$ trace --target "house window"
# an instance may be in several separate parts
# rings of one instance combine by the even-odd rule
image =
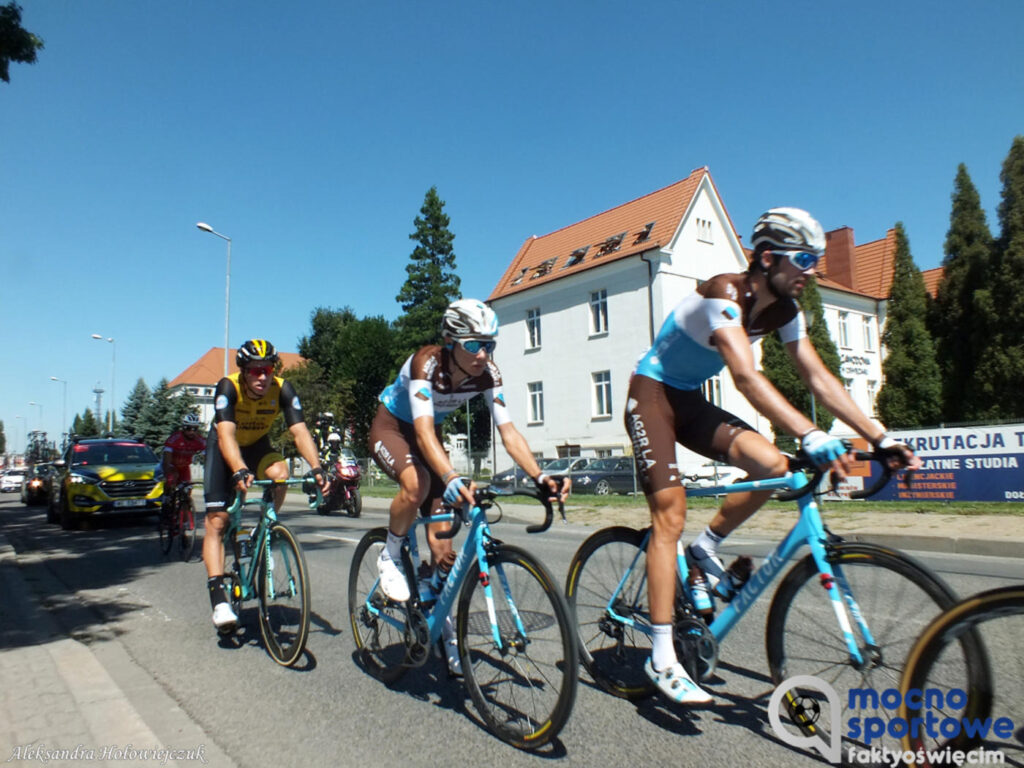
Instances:
[[[878,381],[874,380],[868,380],[867,385],[869,410],[872,416],[877,416],[876,402],[878,391]]]
[[[863,316],[864,350],[870,352],[875,351],[875,344],[874,321],[873,317],[869,316]]]
[[[839,332],[839,347],[848,348],[850,347],[849,338],[849,331],[848,327],[849,313],[845,312],[839,312],[839,322],[838,326]]]
[[[543,386],[542,382],[534,382],[528,383],[529,405],[529,423],[542,423],[544,419],[543,392]]]
[[[611,378],[610,371],[600,371],[592,374],[593,390],[593,416],[597,418],[600,417],[609,417],[612,415],[611,394]]]
[[[527,310],[526,315],[527,341],[527,349],[533,349],[541,347],[541,316],[539,307]]]
[[[698,218],[696,219],[697,231],[697,240],[704,243],[713,244],[712,231],[712,222],[709,220]]]
[[[852,379],[843,378],[843,385],[847,393],[852,399],[853,395],[854,383]]]
[[[722,386],[721,377],[717,375],[708,379],[701,384],[702,393],[707,401],[719,407],[722,405]]]
[[[604,289],[590,293],[590,331],[591,335],[604,334],[608,332],[607,299],[607,291]]]

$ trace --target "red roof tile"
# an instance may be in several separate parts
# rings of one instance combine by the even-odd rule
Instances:
[[[616,260],[669,245],[705,174],[713,186],[707,167],[694,169],[687,178],[649,194],[540,237],[534,236],[526,240],[491,294],[489,301],[509,295]]]
[[[943,267],[939,267],[923,271],[922,275],[927,293],[933,298],[937,297],[938,288],[944,275],[944,271]]]
[[[889,229],[885,238],[860,245],[852,246],[852,250],[847,246],[832,247],[834,238],[829,238],[829,246],[819,265],[820,274],[847,289],[879,299],[887,299],[893,276],[895,252],[895,229]],[[827,233],[831,236],[836,233],[844,232],[847,236],[846,244],[852,245],[852,232],[845,228]]]
[[[214,347],[187,368],[170,382],[169,388],[185,385],[200,386],[214,386],[223,377],[224,348]],[[278,352],[282,362],[282,370],[287,370],[298,366],[305,361],[298,353]],[[235,361],[236,349],[232,348],[229,352],[229,373],[233,373],[238,371]]]

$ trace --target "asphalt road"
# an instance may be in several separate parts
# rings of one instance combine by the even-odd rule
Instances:
[[[23,562],[37,563],[37,588],[74,637],[91,644],[116,643],[240,766],[287,765],[324,766],[437,762],[512,766],[537,765],[540,758],[576,765],[609,764],[798,766],[823,764],[819,758],[781,742],[769,727],[765,709],[772,690],[764,650],[764,630],[768,599],[761,599],[722,645],[719,675],[708,685],[717,702],[706,709],[688,711],[653,699],[635,704],[602,693],[583,674],[573,715],[556,743],[538,757],[505,746],[484,729],[459,682],[449,680],[438,659],[410,672],[390,689],[362,671],[356,662],[347,613],[347,580],[351,554],[364,531],[386,523],[385,502],[369,498],[362,518],[322,517],[294,506],[282,517],[302,541],[312,578],[313,620],[306,655],[296,668],[286,670],[273,663],[262,648],[252,607],[242,613],[246,629],[237,648],[221,642],[212,628],[203,565],[162,559],[151,522],[117,522],[89,531],[66,532],[45,523],[43,508],[24,508],[12,494],[0,499],[0,526]],[[1019,560],[921,553],[917,554],[963,595],[1024,579],[1024,564]],[[574,550],[593,529],[558,523],[546,534],[529,536],[520,521],[507,519],[496,526],[495,535],[533,550],[562,581]],[[765,554],[770,542],[736,539],[726,551]],[[173,732],[160,734],[171,746],[190,747],[173,741]]]

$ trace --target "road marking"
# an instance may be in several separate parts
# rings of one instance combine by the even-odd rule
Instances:
[[[341,541],[354,544],[358,544],[362,539],[356,539],[339,536],[335,536],[327,534],[316,533],[311,535],[323,538]]]

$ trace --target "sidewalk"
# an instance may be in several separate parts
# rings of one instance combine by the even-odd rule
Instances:
[[[15,765],[86,766],[114,763],[125,766],[151,766],[188,761],[199,765],[232,766],[232,762],[144,670],[138,667],[118,642],[87,643],[72,638],[40,601],[45,593],[46,570],[31,558],[20,558],[0,533],[0,763]]]

